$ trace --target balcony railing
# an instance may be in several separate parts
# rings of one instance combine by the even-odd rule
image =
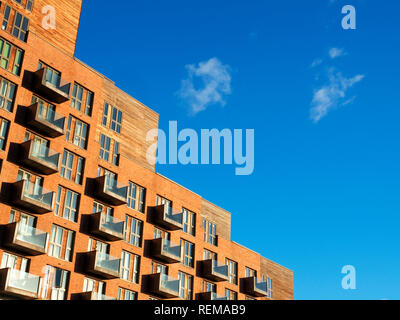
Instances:
[[[151,253],[154,258],[161,260],[168,263],[177,263],[182,261],[182,249],[181,245],[173,243],[163,238],[159,238],[157,239],[153,239],[151,243]]]
[[[243,289],[244,293],[257,297],[262,297],[267,295],[267,284],[266,282],[256,278],[257,277],[253,276],[251,277],[247,277],[242,279],[243,283]]]
[[[12,296],[24,299],[37,299],[39,290],[40,278],[39,276],[34,275],[27,273],[14,269],[9,268],[5,268],[0,270],[0,294]]]
[[[218,295],[217,293],[213,292],[203,292],[198,294],[199,300],[210,300],[219,301],[223,301],[227,300],[227,297],[225,296]]]
[[[106,202],[112,205],[121,205],[127,203],[127,195],[128,187],[120,184],[117,180],[109,178],[105,175],[100,177],[96,178],[96,182],[95,195]]]
[[[202,276],[212,281],[218,282],[223,281],[227,281],[228,279],[228,266],[224,264],[220,264],[215,260],[210,259],[208,260],[203,260],[201,263]]]
[[[48,235],[47,233],[19,222],[17,223],[12,223],[6,226],[6,235],[4,239],[4,245],[6,246],[31,255],[37,255],[44,254],[46,250]]]
[[[60,136],[64,134],[65,121],[65,117],[61,115],[46,107],[38,102],[36,102],[29,107],[27,122],[28,125],[48,136],[54,138]]]
[[[95,300],[100,301],[113,300],[117,300],[116,298],[107,296],[103,294],[94,292],[84,292],[79,294],[79,299],[82,300]]]
[[[124,235],[124,226],[125,222],[115,218],[103,212],[99,212],[91,215],[91,232],[107,240],[113,241],[122,240]]]
[[[53,102],[58,103],[62,103],[68,101],[70,98],[70,90],[71,84],[67,82],[62,79],[59,79],[58,83],[54,83],[50,80],[49,76],[49,68],[43,68],[35,72],[33,87],[34,90],[42,96]]]
[[[87,253],[87,271],[107,279],[119,278],[120,263],[120,259],[101,252],[95,251]]]
[[[21,149],[21,162],[25,165],[40,173],[48,175],[58,172],[58,169],[60,154],[50,149],[39,142],[34,140],[30,140],[25,142],[20,145]]]
[[[35,213],[41,214],[53,211],[54,199],[54,192],[45,189],[27,180],[21,180],[14,183],[13,186],[13,203]]]
[[[171,277],[162,273],[155,273],[157,274],[152,274],[148,276],[148,291],[153,294],[165,298],[175,298],[179,297],[179,280]]]
[[[178,211],[174,209],[167,205],[163,204],[164,205],[160,205],[153,207],[152,206],[152,211],[154,222],[160,226],[165,228],[169,230],[179,230],[183,228],[183,213],[182,211]]]

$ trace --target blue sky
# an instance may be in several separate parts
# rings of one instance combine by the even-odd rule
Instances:
[[[178,128],[255,129],[255,170],[251,176],[235,176],[234,166],[226,165],[203,166],[159,165],[157,171],[232,212],[232,239],[295,271],[295,299],[399,299],[400,271],[399,234],[400,214],[399,83],[399,1],[374,2],[365,0],[255,1],[180,1],[174,0],[120,1],[117,8],[102,0],[86,1],[83,8],[76,56],[115,81],[118,86],[160,114],[160,127],[167,130],[169,120],[178,120]],[[357,290],[343,290],[341,286],[341,267],[352,264],[357,270]],[[343,30],[341,26],[341,7],[352,4],[357,11],[357,30]],[[181,93],[183,80],[193,86],[184,99]],[[209,71],[203,80],[199,62]],[[201,89],[203,85],[212,91],[211,96]]]

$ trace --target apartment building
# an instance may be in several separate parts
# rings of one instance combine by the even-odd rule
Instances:
[[[0,299],[107,300],[191,299],[208,300],[249,299],[293,299],[293,272],[232,241],[230,234],[231,214],[156,172],[155,167],[146,160],[146,152],[151,143],[145,140],[147,131],[158,127],[158,114],[116,87],[114,83],[74,57],[82,0],[1,0],[0,5],[0,162]],[[42,20],[52,9],[56,14],[56,29],[49,29]]]

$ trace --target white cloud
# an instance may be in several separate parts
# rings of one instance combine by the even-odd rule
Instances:
[[[323,60],[321,59],[316,59],[312,62],[311,67],[312,68],[316,67],[322,64],[323,62]]]
[[[228,65],[224,65],[215,57],[206,61],[198,63],[198,65],[193,64],[185,66],[188,71],[188,75],[187,79],[182,80],[180,91],[178,93],[180,97],[188,103],[192,113],[195,114],[206,109],[210,105],[218,104],[222,106],[226,105],[225,97],[231,93],[231,81],[230,68]],[[202,84],[202,88],[195,88],[194,81],[198,81],[200,80]]]
[[[338,48],[331,48],[329,51],[329,57],[330,55],[331,59],[334,59],[341,56],[347,55],[347,54],[344,49]]]
[[[361,81],[364,77],[364,75],[357,75],[351,78],[344,78],[340,72],[335,72],[332,68],[329,72],[329,82],[325,85],[318,89],[314,91],[314,94],[312,102],[312,106],[310,112],[311,119],[316,123],[322,118],[327,115],[330,110],[342,106],[352,103],[356,97],[346,98],[347,91],[357,83]]]

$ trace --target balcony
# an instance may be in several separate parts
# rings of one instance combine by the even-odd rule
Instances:
[[[182,248],[180,245],[171,243],[171,242],[163,238],[160,238],[151,240],[151,253],[152,257],[156,259],[161,260],[167,263],[176,263],[181,262],[182,258]]]
[[[160,297],[165,298],[175,298],[179,297],[179,280],[171,277],[162,273],[155,273],[157,274],[152,274],[148,276],[148,291],[153,294]]]
[[[22,299],[37,299],[39,294],[38,295],[39,290],[40,278],[41,277],[10,268],[0,269],[0,294],[11,296]]]
[[[100,212],[90,215],[91,219],[91,232],[96,235],[106,240],[113,241],[122,240],[124,236],[124,221],[119,220],[103,212]]]
[[[250,277],[244,278],[242,278],[243,284],[243,292],[246,294],[257,297],[262,297],[267,295],[267,283],[264,281],[258,279],[254,276]]]
[[[100,301],[113,300],[117,300],[116,298],[110,297],[103,294],[98,293],[94,292],[83,292],[78,295],[79,300],[95,300]]]
[[[127,203],[127,193],[128,187],[120,185],[116,180],[108,178],[104,175],[95,179],[96,182],[95,195],[101,199],[109,204],[114,205],[121,205]]]
[[[20,144],[21,153],[20,155],[21,163],[38,172],[47,175],[52,174],[58,172],[58,169],[60,154],[53,151],[45,146],[34,140],[30,140]]]
[[[5,246],[25,253],[29,255],[40,255],[46,253],[46,246],[48,237],[47,233],[37,229],[21,223],[12,223],[6,226],[4,241]]]
[[[58,78],[56,83],[51,82],[49,77],[49,73],[47,68],[43,68],[35,72],[34,77],[33,86],[33,90],[40,94],[42,96],[53,102],[58,103],[62,103],[68,101],[70,98],[70,90],[71,84]]]
[[[47,213],[53,211],[54,199],[54,192],[49,191],[26,180],[21,180],[14,183],[13,186],[13,203],[18,206],[24,207],[26,209],[30,211],[38,214],[42,214]]]
[[[228,266],[223,264],[218,264],[217,260],[213,260],[209,259],[211,260],[205,260],[201,261],[201,268],[202,276],[212,281],[219,282],[228,280]]]
[[[222,301],[226,301],[227,299],[227,297],[225,296],[221,296],[217,294],[214,292],[202,292],[204,293],[199,293],[198,296],[199,300],[205,300]]]
[[[65,117],[62,116],[38,103],[33,103],[29,108],[27,120],[27,124],[32,127],[38,131],[43,133],[47,136],[54,138],[58,137],[64,134],[65,121]]]
[[[183,227],[183,212],[180,212],[173,209],[169,206],[164,204],[152,207],[153,221],[158,225],[168,230],[181,230]]]
[[[101,252],[96,251],[92,251],[87,253],[87,272],[103,277],[102,278],[108,279],[119,278],[120,263],[120,259]]]

